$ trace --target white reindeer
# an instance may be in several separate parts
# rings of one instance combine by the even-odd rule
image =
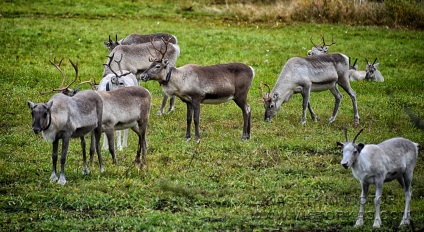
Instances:
[[[372,64],[369,63],[367,59],[365,59],[367,63],[366,68],[366,74],[365,79],[368,80],[380,82],[384,82],[384,78],[378,69],[379,63],[374,63],[377,61],[377,57]]]
[[[218,104],[233,100],[242,110],[244,122],[243,128],[242,139],[250,139],[251,115],[251,110],[247,101],[248,92],[254,77],[254,71],[252,67],[242,63],[232,63],[207,66],[199,66],[194,64],[190,64],[177,68],[165,58],[166,50],[163,52],[159,51],[163,56],[152,61],[150,67],[143,72],[141,76],[142,81],[154,80],[159,82],[162,86],[166,94],[178,96],[187,106],[187,121],[186,140],[190,140],[190,129],[192,120],[194,115],[195,132],[196,142],[200,141],[199,127],[200,111],[200,104]]]
[[[341,102],[342,96],[338,89],[338,85],[342,87],[349,95],[352,100],[354,115],[354,122],[359,124],[359,118],[356,100],[356,94],[350,85],[348,74],[349,68],[349,60],[347,56],[338,53],[320,55],[305,57],[306,58],[297,57],[289,59],[284,66],[274,87],[271,92],[263,95],[265,111],[264,121],[270,121],[277,114],[280,109],[282,104],[289,101],[292,95],[298,93],[302,94],[303,100],[303,110],[301,123],[306,124],[306,108],[308,108],[312,117],[313,121],[317,121],[317,117],[310,105],[310,92],[317,92],[326,90],[330,90],[335,98],[335,104],[333,112],[329,122],[333,122],[336,118],[337,112]]]
[[[92,132],[96,142],[92,148],[92,150],[96,149],[98,156],[101,172],[104,172],[99,142],[101,134],[101,125],[103,109],[103,103],[101,97],[94,91],[88,90],[76,93],[73,97],[60,93],[53,95],[47,103],[34,103],[28,100],[28,105],[31,110],[32,118],[32,130],[37,134],[41,132],[45,140],[52,142],[53,147],[52,160],[53,166],[50,180],[63,185],[66,183],[65,172],[65,165],[67,152],[69,144],[71,138],[80,138],[83,153],[84,163],[83,173],[88,173],[88,168],[86,162],[86,153],[85,149],[86,145],[84,136]],[[57,177],[56,170],[58,155],[58,146],[59,140],[62,140],[62,152],[60,160],[61,166],[60,178]],[[60,68],[62,61],[57,65],[50,61],[62,73],[63,79],[62,86],[65,80],[65,76],[63,72]],[[70,83],[67,87],[55,89],[53,91],[73,92],[68,89]],[[76,78],[71,84],[78,78],[78,69],[76,64],[69,60],[76,71]]]
[[[343,158],[340,164],[346,168],[351,168],[354,177],[359,180],[362,190],[360,200],[360,208],[357,220],[355,226],[363,226],[363,221],[364,207],[370,184],[375,184],[376,188],[376,192],[374,200],[375,206],[375,217],[373,227],[378,228],[381,226],[380,210],[380,199],[382,195],[383,183],[388,181],[397,180],[403,188],[405,196],[405,207],[404,212],[400,226],[408,225],[412,219],[410,215],[411,185],[413,175],[413,171],[416,164],[418,153],[418,144],[404,138],[392,138],[376,145],[372,144],[355,143],[356,139],[363,130],[361,129],[355,137],[353,141],[349,142],[346,128],[345,131],[346,143],[336,142],[342,148]]]

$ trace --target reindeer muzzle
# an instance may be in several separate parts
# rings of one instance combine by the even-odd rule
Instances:
[[[343,163],[342,166],[346,169],[350,168],[349,167],[348,163]]]

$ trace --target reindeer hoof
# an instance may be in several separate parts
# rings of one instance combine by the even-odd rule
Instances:
[[[158,110],[156,114],[158,116],[160,116],[164,113],[160,110]]]

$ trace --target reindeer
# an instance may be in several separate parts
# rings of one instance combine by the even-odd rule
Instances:
[[[331,46],[334,44],[336,44],[336,42],[334,42],[334,38],[332,36],[332,40],[331,44],[327,45],[325,42],[324,35],[321,35],[322,43],[323,44],[315,44],[312,40],[312,35],[310,38],[311,43],[315,46],[310,50],[308,50],[307,54],[308,56],[312,56],[324,54],[327,54],[330,46]]]
[[[372,64],[369,63],[367,59],[365,59],[367,63],[366,68],[366,74],[365,79],[368,80],[380,82],[384,82],[384,78],[378,69],[379,63],[374,63],[377,61],[377,57]]]
[[[161,41],[157,41],[154,37],[149,43],[126,45],[121,45],[114,48],[111,53],[119,57],[123,53],[122,69],[127,70],[134,74],[134,75],[138,76],[145,70],[150,66],[151,62],[149,61],[150,53],[150,49],[159,50],[167,50],[165,57],[173,67],[174,66],[178,57],[180,53],[180,47],[176,44],[169,44],[169,40],[161,39]],[[168,95],[165,94],[160,108],[156,115],[162,115],[168,98]],[[110,67],[105,67],[103,74],[103,77],[110,73],[111,73],[110,69],[117,69],[116,64],[112,63]],[[171,96],[168,112],[174,111],[174,104],[175,100],[173,96]],[[108,64],[112,56],[108,56]],[[164,46],[163,41],[167,41]]]
[[[170,43],[177,44],[177,38],[173,35],[166,33],[143,34],[137,34],[133,33],[122,39],[118,41],[118,38],[116,34],[115,39],[115,41],[112,41],[109,34],[109,41],[104,41],[104,44],[111,52],[116,46],[121,45],[127,45],[136,44],[147,43],[151,41],[152,39],[157,40],[161,40],[161,38],[166,39],[164,40],[169,40]]]
[[[110,62],[113,60],[118,64],[119,69],[120,70],[116,72],[111,69],[112,73],[107,75],[103,77],[96,89],[100,91],[111,91],[122,87],[135,86],[140,86],[134,74],[128,71],[122,69],[120,63],[122,60],[123,54],[121,54],[121,59],[118,61],[113,59],[114,53],[112,56],[108,64],[104,64],[105,66],[110,67]],[[117,142],[118,150],[122,151],[123,147],[127,147],[128,133],[128,129],[125,129],[124,132],[123,140],[121,140],[122,135],[121,130],[116,131]],[[103,144],[102,149],[109,149],[107,137],[105,135]]]
[[[250,139],[251,117],[251,110],[247,100],[248,93],[254,76],[254,71],[252,67],[242,63],[236,63],[220,64],[208,66],[199,66],[194,64],[190,64],[177,68],[165,58],[166,50],[165,52],[157,51],[163,55],[159,58],[151,59],[152,64],[141,75],[141,80],[145,82],[152,80],[158,81],[162,86],[166,94],[178,96],[187,106],[187,121],[186,140],[190,140],[191,135],[190,130],[192,120],[194,114],[195,136],[197,142],[200,142],[199,126],[200,110],[200,104],[219,104],[232,100],[241,108],[243,115],[244,122],[241,140]]]
[[[92,131],[96,141],[99,141],[101,134],[101,126],[103,107],[103,102],[99,95],[94,91],[90,90],[75,93],[72,98],[62,93],[54,94],[47,103],[34,103],[30,101],[27,102],[32,114],[32,129],[35,134],[42,133],[44,139],[52,143],[53,147],[52,160],[53,166],[50,178],[51,182],[56,182],[63,185],[66,183],[65,172],[65,165],[67,152],[69,144],[71,138],[80,138],[84,161],[84,166],[83,173],[89,173],[86,162],[85,139],[85,135]],[[75,64],[69,59],[76,73],[75,79],[65,87],[63,87],[66,77],[60,66],[63,60],[63,58],[58,65],[50,61],[62,74],[62,83],[60,88],[53,89],[51,92],[58,91],[56,92],[73,93],[68,87],[78,79],[78,63]],[[61,170],[59,179],[57,176],[56,169],[58,154],[58,146],[59,140],[62,140]],[[99,142],[95,142],[94,146],[97,152],[100,165],[101,172],[104,172]]]
[[[380,199],[382,195],[383,183],[391,181],[396,179],[403,188],[405,196],[405,209],[401,222],[399,226],[408,225],[412,219],[410,215],[411,186],[414,168],[417,162],[418,150],[418,144],[404,138],[394,138],[386,140],[378,144],[370,144],[356,143],[355,141],[363,129],[358,132],[352,142],[348,142],[347,129],[344,130],[346,141],[345,143],[337,142],[337,145],[340,146],[343,154],[341,165],[346,169],[351,168],[353,176],[360,181],[362,190],[360,200],[360,208],[357,220],[355,226],[362,226],[364,222],[363,220],[364,208],[370,184],[375,184],[376,190],[374,201],[376,207],[375,212],[374,228],[378,228],[381,226],[380,209]]]
[[[331,118],[329,120],[329,124],[335,120],[342,97],[338,89],[338,84],[348,93],[352,100],[354,115],[354,122],[359,124],[359,118],[356,101],[356,94],[350,85],[348,76],[349,66],[349,60],[347,56],[338,53],[320,55],[305,57],[306,58],[297,57],[289,59],[284,66],[273,89],[266,94],[263,92],[263,97],[265,112],[264,121],[270,121],[277,114],[280,109],[282,104],[289,101],[292,95],[297,93],[301,93],[303,98],[303,110],[301,123],[306,124],[306,108],[307,106],[314,122],[318,120],[310,105],[310,92],[317,92],[326,90],[330,90],[335,98],[335,104]],[[270,89],[268,84],[268,91]]]

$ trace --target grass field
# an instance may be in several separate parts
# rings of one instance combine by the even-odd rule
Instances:
[[[184,4],[162,1],[157,3],[98,1],[68,1],[31,3],[24,1],[0,2],[0,28],[4,45],[0,57],[1,94],[0,99],[0,221],[1,231],[66,231],[70,230],[115,231],[147,230],[152,231],[203,231],[214,230],[244,231],[293,230],[297,231],[318,230],[351,231],[359,208],[360,185],[351,172],[340,165],[341,155],[335,143],[344,140],[342,128],[347,127],[352,138],[361,127],[365,129],[358,140],[365,143],[377,143],[398,135],[424,145],[424,132],[415,127],[404,110],[405,105],[420,118],[424,120],[424,71],[423,67],[424,31],[392,29],[384,27],[297,23],[285,25],[270,22],[250,23],[228,20],[223,17],[184,9]],[[137,145],[134,133],[130,132],[129,147],[117,153],[118,165],[113,165],[109,152],[103,151],[106,172],[100,173],[97,161],[90,167],[90,175],[82,175],[82,157],[79,140],[72,140],[66,163],[67,185],[61,186],[50,182],[52,145],[31,131],[31,115],[26,101],[47,102],[52,94],[42,95],[38,93],[60,86],[60,74],[48,61],[65,57],[79,62],[79,74],[82,80],[93,78],[99,83],[108,52],[103,43],[109,35],[122,37],[134,32],[139,33],[168,32],[178,37],[181,54],[177,62],[178,66],[191,63],[204,65],[237,61],[253,66],[256,74],[249,95],[249,102],[252,109],[252,140],[241,142],[242,116],[240,109],[232,102],[219,105],[202,105],[200,122],[202,139],[200,143],[184,141],[186,125],[186,106],[178,99],[174,113],[156,117],[162,98],[162,90],[156,82],[141,83],[152,93],[152,108],[148,130],[147,169],[141,170],[133,165]],[[300,125],[302,96],[294,95],[270,124],[263,121],[264,110],[261,101],[260,83],[267,82],[273,86],[284,63],[291,57],[304,56],[311,47],[310,35],[317,40],[322,33],[338,42],[329,51],[343,53],[359,60],[359,69],[365,69],[364,57],[371,61],[377,57],[386,82],[352,82],[352,88],[357,92],[360,126],[353,123],[352,104],[347,94],[341,90],[344,97],[336,122],[327,124],[335,100],[329,91],[311,94],[311,103],[319,118],[317,124],[311,121],[309,115],[306,125]],[[385,183],[381,203],[383,231],[396,230],[401,220],[404,204],[403,192],[398,183]],[[411,213],[414,224],[408,230],[424,229],[424,153],[421,147],[414,175]],[[364,230],[371,230],[374,214],[373,200],[375,188],[371,187],[367,201]],[[67,61],[63,67],[70,78],[75,74]],[[87,90],[89,86],[75,86]]]

